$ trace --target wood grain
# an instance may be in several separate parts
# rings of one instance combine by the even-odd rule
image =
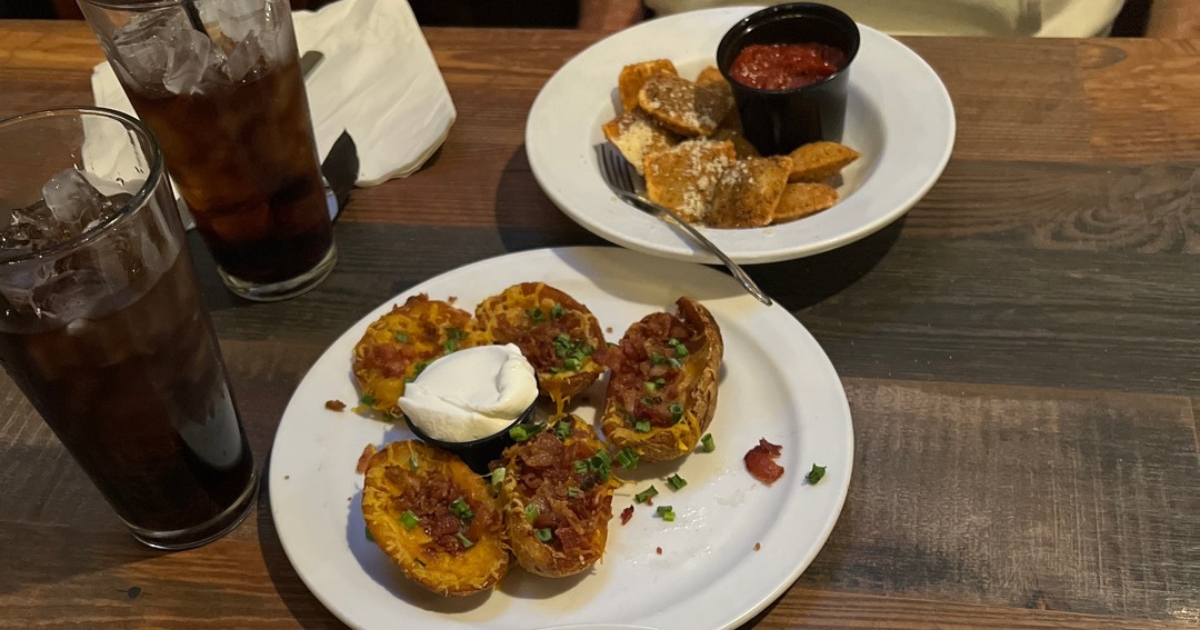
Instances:
[[[938,184],[904,219],[855,244],[813,258],[751,267],[753,277],[816,336],[843,377],[855,420],[856,468],[843,515],[821,554],[793,587],[745,628],[1200,629],[1200,397],[1200,292],[1196,291],[1200,214],[1195,197],[1200,148],[1200,72],[1195,41],[909,39],[905,40],[940,73],[956,103],[959,133],[952,161]],[[460,113],[450,137],[429,165],[411,177],[356,192],[334,231],[342,254],[333,275],[315,291],[285,303],[252,304],[235,300],[219,283],[211,260],[193,235],[191,245],[254,454],[265,465],[281,411],[307,369],[326,346],[365,313],[418,281],[482,258],[540,247],[603,243],[562,215],[536,186],[523,149],[524,120],[544,80],[597,35],[570,31],[429,29],[427,35]],[[226,538],[199,550],[163,555],[138,546],[7,377],[0,380],[0,628],[343,628],[301,583],[280,547],[265,492],[250,519]],[[50,106],[90,103],[89,72],[102,54],[81,23],[0,22],[0,116]]]

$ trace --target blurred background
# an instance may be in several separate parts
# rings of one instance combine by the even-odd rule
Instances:
[[[583,28],[591,30],[615,30],[636,20],[652,17],[654,12],[643,8],[638,15],[631,15],[624,3],[607,0],[408,0],[420,23],[429,26],[479,26],[553,28]],[[47,19],[82,19],[74,0],[0,0],[0,18]],[[1145,33],[1150,7],[1153,0],[1128,0],[1113,26],[1112,36],[1137,37]],[[293,9],[316,9],[334,0],[291,0]],[[591,5],[590,18],[581,23],[581,5]]]

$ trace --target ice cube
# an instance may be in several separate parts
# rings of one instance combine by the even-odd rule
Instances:
[[[55,174],[42,188],[43,198],[60,230],[65,231],[68,237],[79,235],[90,225],[96,224],[108,218],[116,209],[110,199],[98,191],[78,169],[70,168]]]
[[[43,200],[39,200],[27,207],[13,209],[9,211],[9,223],[0,233],[0,260],[9,259],[52,244],[60,238],[57,223]]]
[[[115,57],[119,62],[114,67],[119,71],[123,71],[126,79],[145,89],[156,89],[161,87],[169,66],[169,56],[176,36],[191,29],[182,11],[149,11],[133,13],[129,22],[117,30],[113,36],[113,44],[116,49]]]
[[[266,3],[262,0],[225,0],[218,5],[217,19],[218,25],[222,33],[233,42],[239,43],[256,36],[266,25],[268,15],[265,8]]]
[[[165,88],[173,94],[194,93],[200,91],[201,82],[210,66],[215,65],[212,53],[213,45],[207,34],[191,29],[180,31],[170,44],[166,70],[162,80]]]
[[[237,82],[243,80],[257,68],[266,64],[266,58],[264,50],[258,40],[251,38],[240,42],[228,56],[226,68],[227,77],[232,81]]]

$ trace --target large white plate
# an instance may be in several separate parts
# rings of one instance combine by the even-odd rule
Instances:
[[[350,373],[351,350],[369,323],[392,308],[389,300],[350,328],[322,355],[298,387],[281,420],[270,460],[269,482],[273,517],[287,555],[306,585],[339,618],[355,629],[414,628],[532,629],[590,624],[587,628],[724,629],[742,624],[781,594],[813,560],[832,529],[843,504],[851,474],[853,437],[848,405],[837,374],[812,336],[784,308],[762,306],[726,275],[698,265],[663,261],[617,248],[567,248],[524,252],[474,263],[426,281],[395,298],[395,303],[419,291],[438,299],[454,298],[465,309],[520,281],[546,281],[587,304],[615,342],[627,326],[650,312],[672,308],[675,299],[686,293],[708,306],[722,328],[726,347],[713,433],[716,452],[693,454],[676,464],[638,467],[633,477],[641,480],[616,491],[614,513],[633,503],[631,495],[654,483],[661,492],[656,504],[673,506],[678,518],[670,524],[652,516],[655,509],[639,506],[627,526],[614,517],[604,560],[586,575],[557,580],[533,576],[516,567],[494,592],[463,599],[444,600],[409,583],[373,543],[366,541],[360,507],[361,480],[354,467],[364,445],[410,437],[406,429],[323,409],[327,399],[356,400]],[[752,479],[741,458],[761,437],[782,445],[785,476],[770,488]],[[803,477],[814,463],[829,467],[821,483],[809,486]],[[679,492],[671,492],[662,479],[675,470],[690,483]],[[595,409],[581,406],[579,415],[593,421]],[[599,386],[588,397],[595,402],[603,401]]]
[[[897,219],[923,197],[942,173],[954,144],[956,124],[952,102],[938,75],[913,51],[884,34],[860,24],[861,48],[851,67],[848,103],[843,142],[859,151],[863,157],[844,171],[839,203],[830,210],[793,222],[756,229],[705,229],[706,235],[738,263],[766,263],[812,255],[861,239]],[[649,21],[613,35],[589,47],[563,66],[544,86],[530,112],[526,127],[526,146],[531,168],[542,189],[565,214],[597,235],[628,248],[670,258],[714,263],[719,261],[662,222],[618,200],[602,183],[592,146],[605,141],[600,126],[614,116],[614,90],[620,70],[626,64],[658,58],[673,59],[683,77],[694,78],[704,66],[715,64],[715,51],[722,36],[737,21],[758,7],[730,7],[689,12]]]

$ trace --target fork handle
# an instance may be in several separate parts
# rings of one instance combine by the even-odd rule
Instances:
[[[762,303],[768,306],[773,305],[773,300],[763,292],[741,267],[729,257],[698,230],[672,210],[658,204],[651,203],[638,196],[620,191],[620,197],[646,211],[654,213],[664,217],[677,226],[681,228],[711,253],[718,257],[730,272],[749,293]]]

